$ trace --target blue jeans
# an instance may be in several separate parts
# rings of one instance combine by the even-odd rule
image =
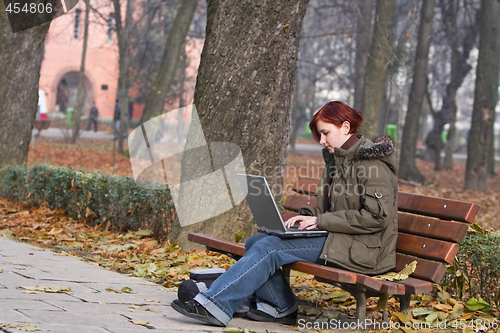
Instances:
[[[257,299],[257,309],[267,313],[276,318],[280,318],[294,312],[298,308],[295,296],[284,277],[280,269],[283,265],[297,261],[303,261],[317,263],[322,262],[319,258],[327,236],[321,237],[286,239],[264,234],[259,234],[250,238],[245,245],[246,249],[246,254],[215,281],[206,292],[200,292],[194,299],[208,310],[213,316],[226,325],[229,323],[237,307],[253,293]]]

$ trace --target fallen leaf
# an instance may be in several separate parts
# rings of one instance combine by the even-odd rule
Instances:
[[[106,288],[106,291],[118,293],[119,294],[123,293],[136,294],[136,292],[132,292],[134,291],[132,289],[128,287],[124,287],[120,290],[115,290],[115,289],[111,287],[107,287],[109,288]]]
[[[0,269],[0,273],[3,273],[3,269]]]
[[[146,229],[142,230],[140,229],[134,233],[136,234],[134,235],[141,237],[148,237],[152,235],[152,232],[150,230]]]
[[[145,299],[146,302],[150,302],[159,303],[161,302],[154,299]]]
[[[52,285],[48,287],[42,286],[22,286],[17,288],[22,289],[29,291],[39,292],[52,293],[64,293],[71,292],[71,288],[66,288],[62,289],[57,287],[53,285]]]
[[[136,319],[130,319],[130,323],[131,322],[136,325],[142,325],[144,326],[149,324],[149,322]]]

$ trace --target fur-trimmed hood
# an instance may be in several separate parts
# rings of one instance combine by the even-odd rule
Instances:
[[[370,160],[373,159],[381,159],[394,153],[394,143],[393,139],[389,136],[384,135],[375,139],[372,146],[363,146],[359,148],[355,156],[355,158],[359,160],[364,159]]]

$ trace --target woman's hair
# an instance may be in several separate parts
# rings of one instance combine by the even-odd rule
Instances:
[[[313,137],[315,141],[319,142],[320,138],[320,135],[316,128],[317,122],[320,120],[326,123],[330,123],[340,128],[345,121],[350,122],[350,130],[349,134],[354,134],[358,132],[363,122],[363,114],[340,101],[331,101],[324,105],[314,116],[309,125]]]

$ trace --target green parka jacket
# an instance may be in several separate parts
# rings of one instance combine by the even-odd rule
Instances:
[[[317,193],[317,207],[302,207],[299,211],[299,215],[310,215],[317,216],[318,229],[330,231],[321,254],[321,259],[335,264],[352,271],[367,274],[379,274],[394,268],[396,263],[396,252],[395,247],[397,238],[398,194],[396,172],[396,159],[394,155],[394,145],[391,138],[385,136],[377,139],[373,142],[359,135],[359,140],[347,150],[336,148],[333,154],[329,153],[327,149],[323,149],[323,154],[326,164]]]

